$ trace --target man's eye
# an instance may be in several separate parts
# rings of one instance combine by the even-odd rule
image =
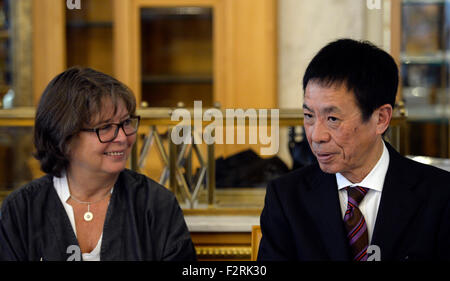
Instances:
[[[327,118],[329,119],[327,120],[334,122],[338,121],[338,118],[331,116]]]
[[[304,117],[305,119],[309,119],[312,118],[312,114],[306,113],[304,113]]]
[[[130,125],[132,121],[131,119],[125,119],[127,120],[123,121],[123,124],[126,125]]]

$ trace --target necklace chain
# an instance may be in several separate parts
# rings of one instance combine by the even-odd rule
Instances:
[[[103,200],[109,196],[110,194],[111,196],[111,192],[108,192],[108,194],[102,198],[96,201],[92,202],[88,202],[82,201],[78,199],[71,195],[70,194],[70,198],[74,199],[76,201],[81,204],[87,204],[87,212],[85,212],[83,217],[86,222],[90,222],[93,218],[94,217],[92,212],[90,210],[90,205],[94,204]]]
[[[99,202],[103,200],[110,195],[111,195],[111,192],[108,192],[105,196],[98,200],[93,202],[88,202],[82,201],[76,198],[72,195],[70,195],[70,198],[74,199],[77,202],[81,204],[86,204],[91,205]]]
[[[83,217],[86,222],[91,222],[94,217],[93,213],[90,210],[90,205],[95,204],[103,200],[112,194],[112,188],[106,195],[99,199],[95,201],[91,202],[82,201],[78,199],[71,194],[69,193],[71,198],[77,202],[81,204],[87,204],[87,212],[85,212]],[[67,177],[67,182],[69,185],[69,177]]]

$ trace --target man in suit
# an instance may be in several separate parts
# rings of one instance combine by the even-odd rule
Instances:
[[[419,260],[450,259],[450,173],[443,170],[407,159],[394,150],[382,137],[389,125],[392,115],[398,83],[398,70],[395,62],[389,54],[367,42],[360,42],[348,39],[341,39],[326,45],[310,62],[303,79],[304,101],[303,107],[305,132],[312,151],[319,163],[292,172],[269,183],[261,219],[262,237],[257,260]]]

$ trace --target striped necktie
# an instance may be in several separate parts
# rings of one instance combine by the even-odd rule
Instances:
[[[366,261],[368,256],[367,254],[368,242],[368,235],[367,226],[364,217],[358,207],[360,203],[369,190],[369,189],[357,186],[352,187],[346,187],[348,195],[348,203],[344,218],[344,223],[347,230],[347,235],[352,252],[352,259],[356,261]]]

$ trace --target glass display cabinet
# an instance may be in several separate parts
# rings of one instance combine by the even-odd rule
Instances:
[[[66,21],[65,28],[66,64],[67,67],[79,65],[82,66],[88,66],[113,76],[113,21],[112,0],[91,0],[82,2],[82,9],[65,9],[65,17]]]
[[[147,7],[140,10],[141,52],[142,101],[150,107],[174,107],[179,101],[191,108],[194,100],[201,100],[204,106],[211,106],[213,101],[213,12],[211,7]]]
[[[32,53],[31,24],[32,18],[30,13],[32,6],[30,1],[16,1],[0,0],[0,110],[2,111],[17,107],[30,106],[32,103]],[[4,194],[5,190],[9,191],[14,188],[19,186],[30,180],[33,176],[33,170],[34,166],[32,154],[33,144],[31,139],[32,127],[15,126],[14,124],[2,121],[3,124],[0,129],[0,201]]]
[[[410,154],[446,158],[450,158],[450,134],[449,130],[450,108],[449,70],[450,58],[450,0],[421,0],[402,0],[402,9],[401,64],[402,85],[404,102],[408,113],[410,141]]]
[[[10,89],[11,83],[11,71],[10,48],[9,31],[10,23],[8,9],[8,1],[2,0],[0,2],[0,99],[0,104],[3,108],[3,98]]]

